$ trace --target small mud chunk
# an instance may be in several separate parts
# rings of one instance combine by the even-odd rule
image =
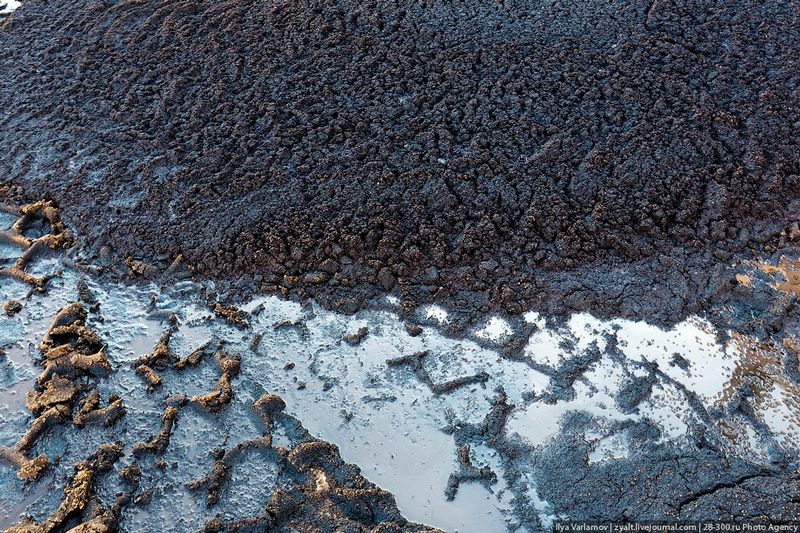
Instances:
[[[127,483],[135,487],[138,487],[140,483],[142,472],[141,468],[138,464],[134,464],[126,467],[119,471],[119,477]]]
[[[215,354],[215,360],[221,374],[213,390],[205,395],[196,396],[192,397],[191,401],[198,404],[210,412],[217,412],[230,402],[233,396],[233,392],[231,384],[232,379],[239,375],[241,364],[241,357],[238,355],[230,355],[222,351],[222,346],[220,345]]]
[[[485,372],[480,372],[474,375],[462,377],[440,383],[434,383],[427,370],[424,366],[424,361],[429,355],[429,351],[424,351],[387,360],[386,364],[390,367],[410,366],[418,380],[429,387],[434,394],[443,394],[451,392],[462,387],[477,383],[482,384],[489,380],[489,375]]]
[[[256,333],[251,339],[248,346],[251,352],[257,352],[263,336],[261,333]]]
[[[369,331],[368,327],[365,326],[360,328],[354,333],[343,336],[342,340],[348,344],[354,346],[359,345],[367,336]]]
[[[91,309],[96,311],[99,306],[99,302],[96,296],[89,286],[85,277],[81,277],[76,284],[76,288],[79,300],[89,306]]]
[[[9,300],[4,303],[2,307],[5,314],[9,317],[13,317],[23,309],[22,304],[16,300]]]
[[[148,390],[151,391],[158,387],[162,384],[162,380],[159,374],[155,372],[152,368],[144,364],[137,365],[135,370],[137,374],[141,376],[146,381]]]
[[[169,407],[180,408],[184,407],[190,404],[191,400],[189,397],[184,394],[176,394],[167,396],[164,400],[164,404]]]
[[[248,327],[247,316],[248,318],[248,313],[234,306],[226,306],[220,303],[214,303],[211,307],[216,316],[239,328],[243,329]]]
[[[133,445],[133,455],[140,456],[150,453],[160,455],[164,453],[169,443],[173,426],[178,416],[178,409],[170,406],[165,409],[161,419],[161,428],[158,434],[151,437],[148,441],[137,443]]]
[[[691,366],[690,361],[678,353],[673,353],[668,365],[679,368],[687,372]]]
[[[391,403],[397,401],[397,396],[392,394],[384,394],[376,396],[369,395],[365,395],[361,397],[361,401],[365,403],[381,403],[386,402]]]
[[[422,333],[423,329],[418,325],[413,323],[408,322],[405,324],[405,328],[408,334],[412,337],[416,337]]]
[[[129,256],[125,259],[124,263],[129,272],[132,276],[141,277],[145,279],[154,279],[159,273],[159,269],[156,267],[144,261],[135,259]]]
[[[133,503],[142,506],[146,506],[150,504],[153,498],[153,490],[144,490],[133,498]]]
[[[162,275],[162,279],[167,280],[171,279],[178,280],[187,279],[191,278],[191,274],[187,269],[183,255],[179,254],[164,271]]]

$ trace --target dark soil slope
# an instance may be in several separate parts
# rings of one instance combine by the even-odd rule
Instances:
[[[0,183],[23,186],[25,196],[51,195],[87,245],[165,265],[180,253],[202,275],[234,279],[244,274],[264,285],[318,297],[332,305],[349,308],[384,289],[421,301],[463,294],[474,308],[520,311],[531,306],[672,318],[697,309],[726,290],[729,279],[721,271],[736,258],[784,245],[778,235],[800,217],[800,14],[793,2],[628,0],[397,1],[167,1],[29,0],[0,27]],[[1,194],[9,198],[21,194],[7,186]]]

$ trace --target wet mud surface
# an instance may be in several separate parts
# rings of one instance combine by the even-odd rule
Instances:
[[[760,334],[718,328],[705,318],[690,317],[668,328],[641,321],[596,318],[586,312],[555,320],[535,312],[503,318],[486,314],[479,325],[456,337],[447,327],[454,316],[441,306],[418,306],[410,322],[400,300],[389,295],[383,305],[352,314],[334,313],[313,302],[298,303],[263,294],[237,304],[219,302],[215,284],[176,279],[178,268],[152,282],[120,283],[74,251],[41,247],[25,265],[26,276],[7,276],[0,285],[0,302],[18,302],[16,313],[0,315],[0,527],[12,531],[162,531],[166,522],[176,531],[350,530],[355,531],[547,532],[556,519],[625,520],[769,519],[784,522],[800,518],[800,337],[791,313],[784,313],[780,327],[759,325],[765,314],[742,319],[743,308],[717,310]],[[787,309],[796,299],[800,274],[797,261],[743,261],[734,266],[739,297],[765,309]],[[14,264],[28,250],[24,242],[0,245],[5,264]],[[36,238],[61,233],[38,211],[25,227],[42,223]],[[2,219],[9,229],[22,218],[25,207]]]
[[[91,255],[148,277],[180,260],[194,272],[242,287],[315,298],[327,307],[351,313],[389,290],[411,308],[435,301],[473,319],[489,312],[520,314],[531,309],[564,316],[577,311],[673,324],[714,304],[736,300],[733,261],[789,252],[798,234],[800,126],[797,55],[800,48],[800,20],[792,2],[672,2],[659,0],[570,2],[312,2],[137,2],[29,0],[0,23],[0,138],[5,154],[0,163],[0,196],[14,202],[53,197]]]
[[[98,290],[95,283],[73,270],[40,275],[36,267],[53,269],[63,254],[42,258],[43,250],[22,239],[5,239],[25,259],[23,271],[17,258],[9,257],[17,269],[3,271],[11,281],[0,286],[0,300],[17,303],[0,327],[3,385],[0,389],[0,511],[0,529],[9,533],[141,531],[164,531],[166,519],[173,524],[165,530],[208,531],[288,531],[335,530],[389,532],[437,531],[405,520],[398,510],[393,496],[362,477],[358,467],[344,462],[336,445],[314,438],[297,418],[284,412],[287,403],[279,396],[264,392],[265,383],[233,386],[241,371],[241,355],[229,353],[221,333],[239,340],[240,322],[219,332],[203,325],[215,320],[205,305],[152,313],[157,294],[117,285]],[[31,206],[23,206],[7,235],[22,235],[32,224]],[[37,238],[46,243],[66,236],[57,223]],[[183,357],[176,356],[176,348],[206,336],[210,337]],[[245,488],[228,489],[228,485],[241,481],[242,468],[247,470]],[[57,209],[38,216],[45,221],[57,220]],[[232,517],[213,512],[221,507],[238,512]],[[245,490],[250,504],[245,506],[236,491]],[[152,345],[148,353],[134,356],[147,343]],[[152,340],[149,329],[164,331]],[[216,377],[209,374],[209,366],[216,366]],[[192,498],[197,492],[207,494],[204,499]],[[160,374],[169,374],[170,382],[165,384]],[[216,505],[224,495],[226,505]],[[181,300],[169,300],[173,308]],[[272,435],[280,431],[278,443]]]

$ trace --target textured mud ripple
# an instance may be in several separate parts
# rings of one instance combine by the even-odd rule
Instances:
[[[800,35],[796,6],[789,2],[612,1],[408,2],[317,1],[135,2],[28,0],[0,28],[0,138],[5,151],[0,170],[5,196],[52,195],[64,206],[67,219],[95,251],[167,265],[180,254],[202,274],[236,280],[243,274],[264,289],[310,295],[341,309],[353,310],[380,290],[392,290],[413,302],[451,299],[461,310],[590,310],[596,313],[676,321],[730,294],[729,260],[785,245],[798,218],[800,118],[797,106]]]

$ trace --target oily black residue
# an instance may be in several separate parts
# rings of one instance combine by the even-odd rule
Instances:
[[[725,3],[611,0],[570,3],[541,0],[461,3],[330,0],[315,1],[137,2],[31,0],[0,24],[0,139],[7,153],[0,162],[0,196],[15,201],[48,195],[62,206],[67,220],[96,255],[132,259],[137,265],[167,266],[179,255],[198,273],[317,299],[341,310],[355,309],[380,291],[394,291],[410,302],[451,301],[459,308],[516,312],[531,308],[552,312],[578,310],[672,321],[728,294],[732,278],[723,271],[734,259],[786,246],[800,195],[800,112],[797,103],[800,23],[792,4],[736,0]]]

